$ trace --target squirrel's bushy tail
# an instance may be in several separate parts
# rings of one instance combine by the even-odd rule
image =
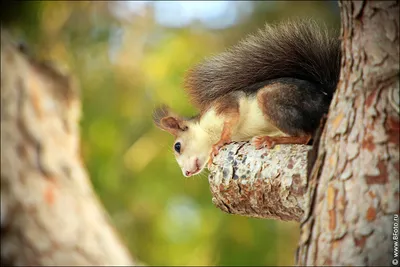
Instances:
[[[185,86],[194,105],[200,108],[204,108],[214,100],[233,91],[259,90],[252,85],[277,78],[288,77],[302,79],[316,84],[327,95],[332,96],[338,81],[340,69],[340,42],[337,36],[330,36],[325,25],[318,25],[314,20],[295,20],[278,23],[274,25],[268,25],[263,29],[243,40],[229,50],[200,63],[188,72],[185,79]]]

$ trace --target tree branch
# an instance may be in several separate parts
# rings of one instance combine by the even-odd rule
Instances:
[[[253,146],[246,142],[232,143],[222,148],[219,153],[214,159],[214,163],[210,168],[209,182],[214,204],[222,210],[229,213],[249,216],[254,217],[276,219],[287,221],[300,221],[305,210],[308,205],[306,196],[307,192],[307,153],[310,149],[310,146],[300,145],[278,145],[272,149],[266,149],[256,150]]]
[[[133,265],[132,259],[112,228],[108,217],[94,193],[80,155],[78,122],[80,115],[80,103],[77,87],[71,78],[46,65],[27,58],[11,42],[8,36],[2,29],[1,40],[1,245],[1,263],[8,265],[62,265],[66,266],[77,265]]]

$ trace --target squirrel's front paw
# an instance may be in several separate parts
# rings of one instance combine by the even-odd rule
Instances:
[[[257,150],[258,150],[265,147],[265,146],[270,149],[274,147],[276,143],[275,142],[274,138],[267,136],[256,136],[252,138],[251,142],[252,146],[253,144]]]
[[[210,154],[209,160],[207,164],[208,168],[212,165],[214,157],[218,155],[219,151],[219,149],[223,146],[216,144],[212,146],[212,150]]]
[[[218,142],[212,146],[212,149],[210,154],[210,158],[207,165],[208,165],[209,168],[212,165],[214,157],[215,157],[219,154],[219,150],[226,144],[230,142],[224,141],[220,141]]]

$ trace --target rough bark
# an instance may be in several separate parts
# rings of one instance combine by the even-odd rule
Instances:
[[[254,217],[276,219],[287,221],[300,221],[305,209],[308,205],[307,201],[304,197],[306,193],[307,183],[307,153],[310,147],[303,145],[278,145],[272,149],[267,149],[255,150],[254,146],[244,142],[232,143],[222,148],[219,153],[210,169],[209,181],[210,187],[213,197],[213,203],[222,210],[229,213],[249,216]]]
[[[1,263],[8,266],[23,265],[61,265],[65,266],[80,265],[133,265],[132,259],[112,228],[108,217],[94,193],[81,159],[79,145],[79,128],[80,104],[78,92],[71,78],[62,74],[50,67],[27,58],[12,45],[7,35],[2,30],[1,39]]]
[[[309,182],[314,185],[311,205],[302,222],[297,264],[302,265],[349,265],[354,266],[377,265],[389,266],[394,258],[392,235],[393,231],[394,215],[399,213],[399,2],[391,1],[344,1],[340,3],[342,20],[342,71],[337,91],[331,105],[325,129],[322,134],[318,157]]]

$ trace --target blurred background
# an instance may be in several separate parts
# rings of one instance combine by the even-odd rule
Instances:
[[[10,29],[18,41],[24,42],[36,58],[53,61],[78,77],[82,93],[83,113],[81,121],[81,143],[82,151],[94,188],[111,217],[121,237],[134,256],[149,265],[293,265],[299,232],[297,223],[291,223],[243,217],[226,214],[212,205],[206,173],[190,178],[184,178],[172,152],[173,137],[153,126],[151,118],[152,109],[160,103],[166,103],[179,113],[190,116],[196,112],[190,104],[182,86],[184,72],[205,57],[221,52],[264,24],[294,17],[311,17],[324,22],[335,29],[340,29],[340,16],[337,1],[170,1],[23,1],[2,1],[1,16],[3,25]]]

